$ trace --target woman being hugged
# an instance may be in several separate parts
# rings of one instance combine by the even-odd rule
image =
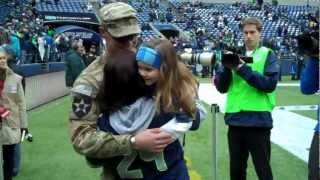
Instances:
[[[3,46],[0,46],[0,118],[2,138],[3,152],[3,160],[4,180],[11,180],[12,178],[13,167],[14,159],[14,145],[20,143],[21,136],[21,132],[27,131],[27,121],[26,106],[23,88],[22,85],[22,77],[14,73],[8,66],[8,54]]]

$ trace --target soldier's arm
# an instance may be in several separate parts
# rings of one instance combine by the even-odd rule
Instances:
[[[96,130],[96,124],[99,113],[98,105],[96,99],[87,93],[81,93],[77,92],[72,94],[72,108],[69,119],[70,121],[70,125],[69,129],[71,134],[71,138],[72,144],[75,150],[79,153],[90,157],[101,158],[105,158],[112,157],[120,155],[126,155],[131,153],[132,149],[129,140],[132,135],[114,135],[110,133]]]

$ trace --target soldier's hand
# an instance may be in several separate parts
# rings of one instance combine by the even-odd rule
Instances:
[[[172,138],[171,135],[165,132],[161,132],[159,128],[154,128],[156,129],[147,129],[135,135],[135,139],[136,141],[133,146],[134,146],[135,149],[140,150],[144,150],[156,153],[162,152],[166,146],[172,142]]]

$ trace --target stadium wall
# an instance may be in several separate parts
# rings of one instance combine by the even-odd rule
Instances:
[[[55,99],[59,98],[68,94],[69,92],[68,88],[66,88],[65,83],[65,71],[61,71],[59,72],[55,72],[51,73],[32,76],[26,78],[26,88],[25,93],[27,106],[27,110],[29,110],[39,106],[46,103],[50,102]]]
[[[27,110],[32,109],[46,103],[50,102],[55,99],[59,98],[68,94],[69,90],[65,85],[65,78],[64,63],[49,63],[44,65],[48,68],[43,68],[43,65],[39,64],[29,64],[23,65],[19,67],[19,71],[24,75],[25,79],[25,93],[27,106]]]

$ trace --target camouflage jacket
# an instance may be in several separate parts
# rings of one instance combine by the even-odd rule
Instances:
[[[104,63],[99,57],[95,61],[90,64],[80,75],[76,80],[71,91],[72,97],[72,109],[69,116],[70,124],[69,130],[70,130],[72,145],[77,152],[88,157],[101,158],[107,158],[122,155],[127,155],[131,153],[132,149],[129,141],[130,135],[116,135],[106,132],[99,131],[96,129],[96,125],[100,112],[97,100],[97,95],[102,84]]]

